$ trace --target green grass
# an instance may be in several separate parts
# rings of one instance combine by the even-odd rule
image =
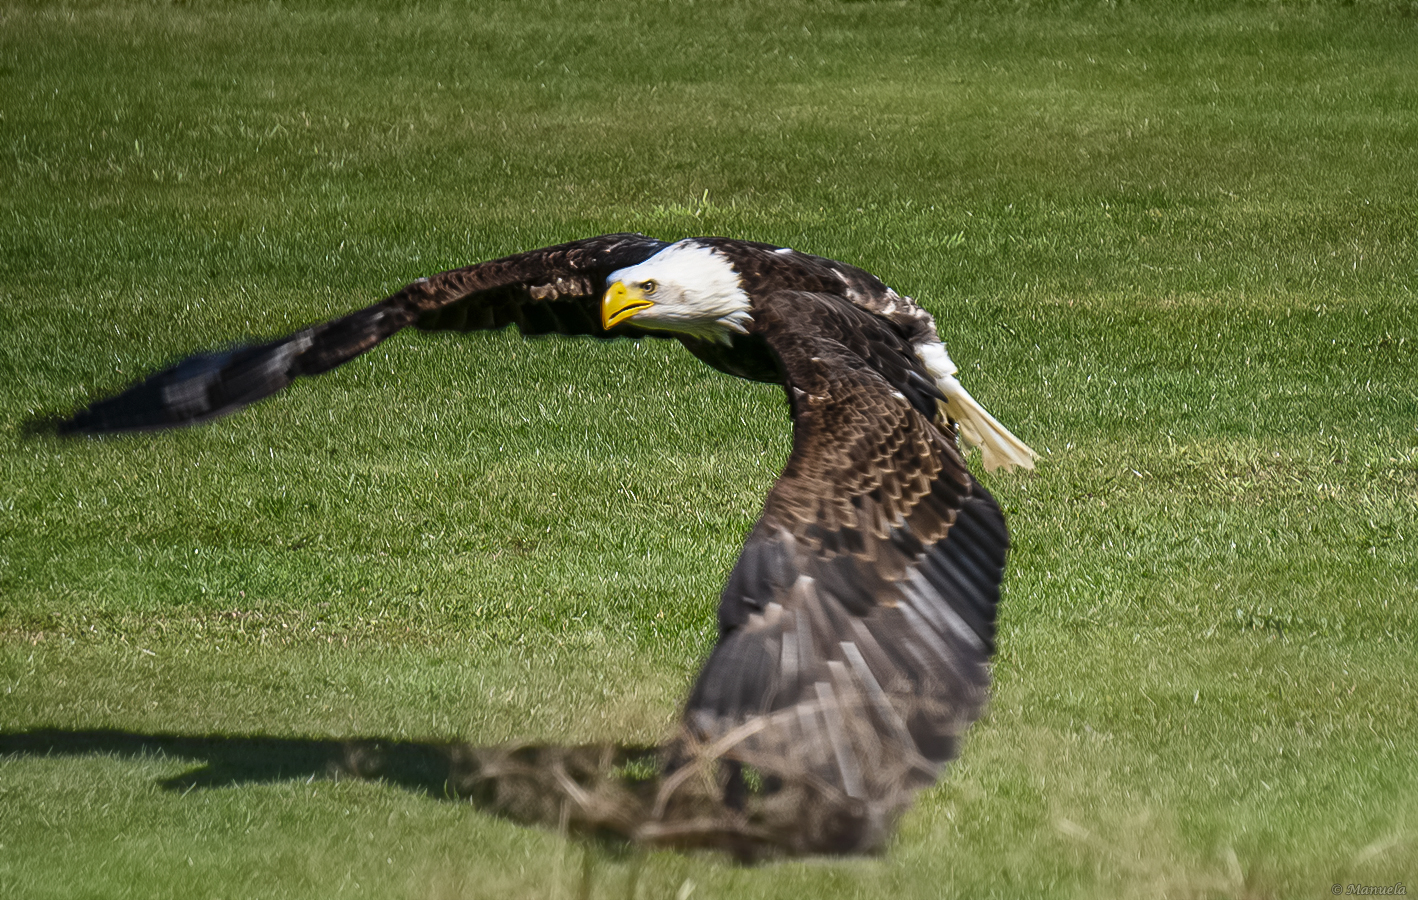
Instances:
[[[972,392],[1046,457],[1035,476],[989,478],[1014,532],[992,705],[945,781],[922,796],[884,859],[737,867],[715,856],[590,854],[594,896],[674,896],[1319,897],[1334,883],[1418,882],[1418,298],[1418,20],[1411,5],[608,3],[588,5],[6,4],[0,19],[0,737],[38,727],[200,735],[652,741],[664,734],[711,639],[717,591],[789,446],[779,390],[725,379],[670,345],[412,335],[232,419],[183,433],[70,443],[21,436],[30,416],[66,411],[189,350],[278,333],[366,303],[425,273],[557,241],[625,228],[671,238],[706,232],[766,240],[864,265],[931,308]],[[0,897],[572,897],[582,886],[582,849],[555,836],[390,784],[287,778],[180,791],[161,786],[203,763],[168,755],[0,755]]]

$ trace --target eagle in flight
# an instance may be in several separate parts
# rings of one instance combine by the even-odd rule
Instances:
[[[932,783],[985,703],[1008,533],[999,505],[967,470],[956,436],[981,448],[984,468],[1033,468],[1034,453],[984,410],[960,384],[930,314],[862,269],[788,248],[725,238],[692,238],[669,244],[637,234],[612,234],[523,253],[422,278],[374,305],[274,341],[191,357],[59,422],[61,434],[97,434],[173,428],[218,418],[271,395],[301,376],[326,372],[406,328],[465,331],[518,327],[522,333],[673,338],[710,366],[735,376],[783,385],[793,424],[792,452],[730,574],[719,603],[719,638],[691,689],[676,737],[665,746],[654,796],[643,797],[634,821],[599,822],[647,842],[745,847],[767,844],[788,852],[859,852],[879,849],[916,791]],[[559,790],[593,820],[592,784],[561,774]]]

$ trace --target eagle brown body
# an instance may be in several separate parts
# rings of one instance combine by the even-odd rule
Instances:
[[[783,384],[794,425],[793,450],[726,584],[719,607],[719,639],[689,694],[679,732],[661,753],[662,770],[653,792],[627,792],[612,779],[546,777],[542,788],[574,806],[570,819],[653,843],[722,846],[751,857],[768,852],[858,852],[879,849],[916,790],[932,783],[984,706],[1008,536],[999,506],[966,469],[951,422],[951,406],[918,348],[937,339],[930,315],[861,269],[783,248],[718,238],[695,239],[693,249],[730,265],[748,305],[716,333],[670,333],[645,314],[608,329],[601,301],[613,274],[650,267],[670,245],[638,235],[606,235],[454,270],[415,282],[378,304],[269,343],[191,358],[77,414],[58,428],[62,433],[98,433],[175,427],[221,416],[282,389],[296,377],[328,371],[405,327],[468,331],[516,326],[525,334],[676,337],[701,360],[733,375]],[[531,769],[513,767],[502,774],[525,787],[539,784]],[[633,815],[625,803],[597,807],[595,797],[636,797]]]

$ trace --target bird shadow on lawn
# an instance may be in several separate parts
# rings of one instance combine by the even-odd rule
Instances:
[[[144,733],[115,729],[75,730],[51,728],[0,732],[0,757],[109,756],[126,758],[165,757],[200,761],[200,766],[157,782],[162,788],[176,792],[258,783],[351,779],[382,781],[432,798],[468,802],[482,811],[522,824],[553,828],[559,832],[613,844],[722,850],[743,862],[807,854],[872,852],[880,848],[863,844],[864,835],[879,832],[879,812],[812,779],[768,776],[704,748],[688,747],[682,739],[659,746],[506,744],[487,748],[464,743],[373,738],[330,739],[253,735]]]
[[[497,787],[520,768],[551,770],[553,779],[559,771],[575,782],[591,783],[591,776],[618,778],[630,786],[651,781],[659,772],[660,747],[596,745],[562,747],[522,744],[482,747],[456,742],[394,740],[381,738],[328,739],[255,735],[143,733],[116,729],[73,730],[35,729],[0,733],[0,756],[40,757],[98,755],[128,758],[161,757],[200,760],[200,766],[157,783],[164,789],[179,792],[257,783],[352,779],[381,781],[434,798],[469,801],[490,811],[517,819],[516,811],[499,808]]]
[[[0,755],[41,757],[55,756],[102,755],[128,758],[145,757],[169,757],[202,761],[199,767],[159,782],[164,789],[184,792],[194,789],[280,781],[351,778],[377,779],[432,796],[455,798],[450,786],[459,780],[459,745],[448,742],[398,741],[368,738],[343,740],[255,735],[189,735],[137,732],[114,729],[81,730],[39,729],[15,732],[0,732]]]

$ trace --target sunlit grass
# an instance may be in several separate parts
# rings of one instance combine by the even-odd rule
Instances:
[[[1418,861],[1418,767],[1413,764],[1418,583],[1418,200],[1418,22],[1403,4],[1209,6],[609,3],[444,7],[84,4],[0,9],[0,736],[40,727],[202,735],[652,741],[663,734],[713,634],[716,594],[790,445],[781,391],[713,373],[673,345],[412,334],[232,419],[182,433],[75,443],[21,436],[30,416],[66,411],[190,350],[286,331],[376,299],[416,276],[505,253],[616,229],[763,239],[863,265],[930,306],[972,392],[1046,457],[1035,475],[986,479],[1009,513],[1014,545],[1005,591],[994,700],[945,782],[923,795],[885,859],[737,868],[718,858],[590,852],[595,896],[698,896],[1318,896],[1334,883],[1411,881]],[[292,780],[173,792],[160,786],[199,760],[0,754],[0,896],[573,896],[582,882],[582,850],[556,837],[389,785]]]

